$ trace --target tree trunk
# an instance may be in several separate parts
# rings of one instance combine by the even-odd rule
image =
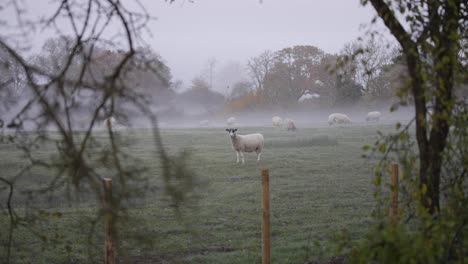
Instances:
[[[435,77],[433,83],[429,83],[423,77],[422,67],[423,63],[419,48],[419,45],[427,40],[423,38],[414,42],[411,38],[411,33],[406,32],[387,3],[383,0],[369,0],[374,8],[400,44],[405,55],[411,80],[411,90],[414,98],[416,119],[416,137],[418,145],[420,166],[419,173],[421,196],[421,202],[431,215],[439,212],[440,202],[440,182],[443,160],[443,153],[447,144],[447,140],[450,124],[449,120],[452,108],[452,92],[454,84],[454,74],[457,61],[457,48],[459,36],[459,27],[458,20],[460,12],[461,1],[442,4],[437,1],[428,2],[429,17],[428,26],[434,47],[430,48],[428,55],[434,59],[434,64],[426,67],[431,67]],[[429,137],[427,133],[427,115],[425,93],[430,85],[436,88],[435,94],[436,100],[432,117],[433,121]],[[439,11],[442,6],[444,8],[443,17],[439,17]]]

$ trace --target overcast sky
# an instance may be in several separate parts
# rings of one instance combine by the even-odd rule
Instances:
[[[295,45],[314,45],[329,53],[338,53],[345,43],[354,40],[366,32],[360,25],[369,24],[375,12],[369,7],[362,7],[358,0],[264,0],[262,5],[258,0],[195,0],[193,4],[188,1],[179,1],[170,5],[161,1],[154,1],[146,0],[146,4],[149,12],[159,19],[151,23],[154,36],[148,41],[168,62],[176,78],[183,79],[186,84],[195,75],[200,72],[207,60],[214,56],[221,65],[224,61],[234,60],[244,63],[248,58],[255,56],[268,49],[273,51]]]
[[[186,87],[190,84],[190,80],[201,73],[209,58],[216,58],[218,69],[231,60],[244,65],[248,58],[258,55],[265,50],[275,51],[287,47],[298,45],[313,45],[329,53],[338,53],[344,44],[364,35],[366,29],[363,25],[369,24],[375,12],[369,7],[362,7],[359,0],[263,0],[262,4],[257,0],[177,0],[172,5],[163,0],[140,0],[148,12],[158,19],[150,22],[151,37],[146,37],[148,43],[163,57],[170,67],[175,79],[182,79]],[[31,14],[51,14],[60,2],[47,0],[28,0]],[[47,33],[41,32],[36,43],[40,43],[47,37],[51,37]],[[135,3],[135,0],[125,0],[124,3]]]

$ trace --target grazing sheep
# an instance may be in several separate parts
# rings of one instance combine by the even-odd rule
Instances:
[[[113,116],[107,117],[109,118],[104,119],[103,123],[105,127],[114,131],[116,130],[120,130],[126,127],[124,126],[118,122],[117,121]]]
[[[319,99],[320,97],[321,96],[317,93],[314,93],[310,94],[309,90],[305,90],[303,95],[298,99],[298,102],[301,103],[307,100],[308,101],[314,100],[315,99]]]
[[[116,123],[117,123],[115,118],[112,116],[109,117],[105,119],[104,118],[103,125],[108,128],[112,130],[112,129]]]
[[[381,112],[377,111],[371,111],[373,112],[369,112],[366,117],[366,122],[372,121],[379,122],[379,120],[381,116]]]
[[[322,81],[318,80],[317,80],[313,83],[321,87],[325,86],[324,85],[324,83]]]
[[[287,131],[291,131],[295,132],[297,129],[295,124],[293,120],[291,119],[287,119]]]
[[[282,123],[282,121],[283,121],[281,117],[277,116],[274,116],[272,119],[272,123],[274,127],[281,127]]]
[[[208,127],[210,125],[210,121],[205,119],[206,120],[201,120],[199,123],[200,126],[204,127]]]
[[[229,117],[227,120],[227,125],[230,126],[234,125],[236,122],[236,118],[234,117]]]
[[[328,119],[328,123],[331,127],[332,124],[345,123],[351,123],[351,119],[346,115],[341,113],[334,113],[330,115],[329,115]]]
[[[264,146],[264,139],[263,135],[258,133],[245,135],[237,135],[236,133],[237,129],[233,128],[230,128],[225,131],[229,132],[233,149],[236,151],[236,156],[237,158],[236,163],[239,163],[239,153],[242,159],[242,164],[245,164],[244,156],[244,152],[257,152],[257,163],[259,163],[262,150]]]

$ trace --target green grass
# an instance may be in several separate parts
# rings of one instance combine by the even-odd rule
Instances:
[[[163,193],[160,165],[154,152],[151,135],[144,131],[137,131],[129,135],[133,141],[129,151],[142,159],[141,165],[149,167],[149,191],[128,213],[133,221],[122,227],[120,245],[123,250],[120,257],[122,263],[259,263],[261,256],[260,170],[267,167],[270,171],[272,251],[272,263],[302,263],[307,259],[328,258],[313,246],[315,241],[327,248],[333,247],[331,241],[335,234],[346,227],[356,239],[360,238],[371,220],[369,216],[374,204],[372,183],[374,160],[363,159],[361,146],[375,142],[377,128],[386,132],[393,128],[389,125],[306,128],[294,133],[268,128],[241,128],[239,133],[262,132],[266,141],[261,164],[257,166],[255,154],[245,154],[246,165],[235,164],[235,154],[231,147],[228,135],[223,129],[172,129],[162,130],[164,142],[171,152],[187,148],[192,151],[188,165],[195,173],[198,184],[193,195],[193,202],[183,209],[181,218],[176,217],[170,201]],[[15,263],[91,263],[100,262],[102,250],[102,223],[98,222],[94,231],[90,228],[97,209],[89,203],[71,203],[58,195],[53,201],[44,200],[38,206],[49,212],[62,212],[61,217],[51,217],[46,221],[33,224],[36,230],[47,235],[47,240],[42,240],[21,227],[16,230],[14,243],[17,249],[12,254]],[[20,152],[10,145],[0,145],[0,171],[5,175],[11,175],[24,165]],[[43,169],[35,171],[34,177],[24,177],[20,183],[46,185],[49,173]],[[5,243],[8,220],[3,212],[0,218],[0,239]],[[137,233],[143,235],[142,239],[152,239],[154,243],[141,244],[132,236]],[[16,195],[19,213],[25,212],[20,193]],[[52,148],[41,149],[39,155],[49,155]],[[1,189],[0,193],[4,199],[5,190]]]

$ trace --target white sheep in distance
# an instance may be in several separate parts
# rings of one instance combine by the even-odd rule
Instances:
[[[300,103],[307,101],[310,101],[315,99],[319,99],[320,97],[321,96],[317,93],[313,93],[311,94],[309,90],[305,90],[303,94],[298,100],[299,104]]]
[[[236,133],[237,129],[233,128],[230,128],[225,131],[229,132],[233,149],[236,151],[236,156],[237,158],[236,163],[239,163],[239,153],[242,159],[242,164],[245,164],[244,156],[244,152],[257,152],[257,164],[260,160],[260,156],[264,146],[264,139],[263,135],[258,133],[245,135],[237,135]]]
[[[366,122],[375,121],[375,122],[379,122],[379,120],[381,116],[381,112],[377,111],[371,111],[373,112],[369,112],[366,117]]]
[[[329,115],[328,119],[328,123],[331,127],[332,124],[345,123],[351,123],[351,119],[346,115],[341,113],[334,113],[330,115]]]
[[[105,127],[114,131],[116,130],[120,130],[124,128],[124,126],[118,123],[116,119],[112,116],[108,117],[109,118],[104,119],[103,124]]]
[[[113,127],[116,123],[116,119],[112,116],[109,117],[105,119],[104,118],[103,125],[107,128],[112,129]]]
[[[274,127],[281,127],[282,123],[282,121],[283,121],[281,117],[277,116],[274,116],[272,119],[272,123]]]
[[[294,122],[295,121],[291,119],[287,119],[287,131],[291,131],[295,132],[297,130],[296,126]]]
[[[234,117],[229,117],[227,120],[227,125],[230,126],[234,125],[236,122],[236,118]]]

